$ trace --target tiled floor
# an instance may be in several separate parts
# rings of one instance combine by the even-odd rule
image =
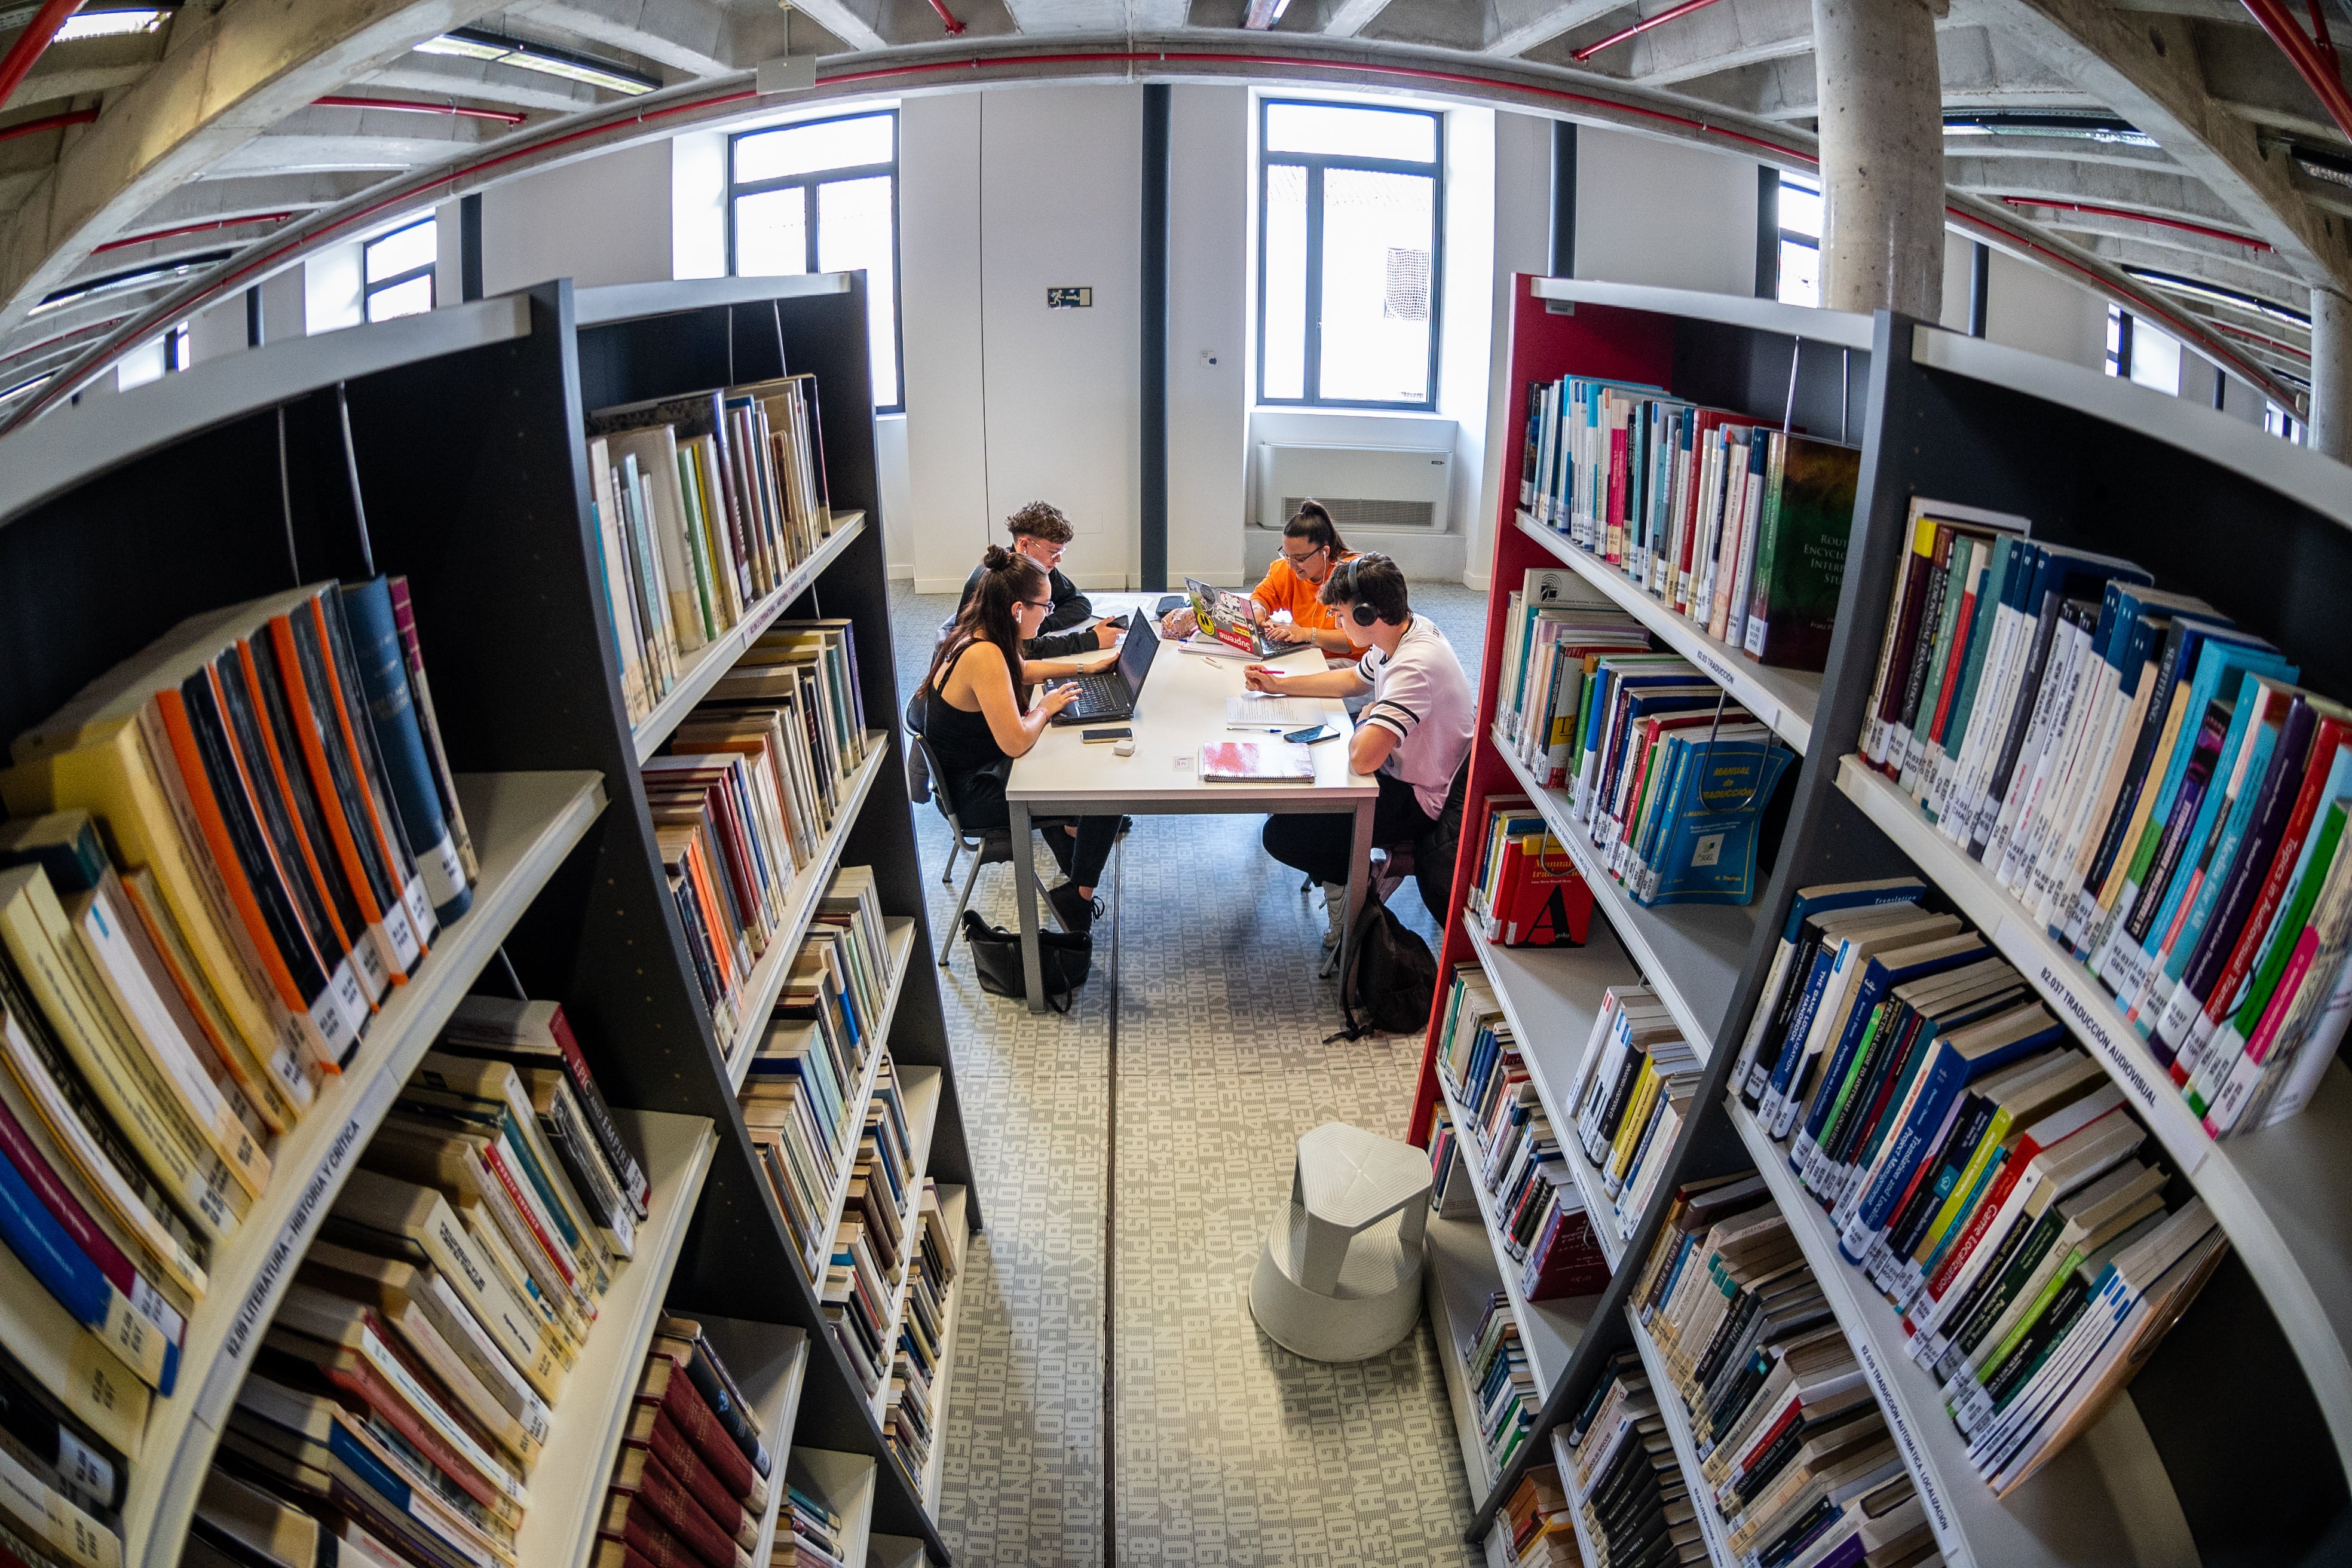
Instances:
[[[1471,1505],[1427,1328],[1385,1356],[1339,1368],[1299,1360],[1257,1334],[1245,1305],[1248,1279],[1264,1230],[1286,1193],[1293,1141],[1307,1128],[1336,1118],[1402,1137],[1420,1049],[1417,1038],[1323,1043],[1337,1022],[1333,984],[1314,979],[1321,911],[1256,845],[1257,817],[1140,817],[1117,866],[1118,1121],[1113,1192],[1117,1262],[1106,1321],[1104,1243],[1113,982],[1108,940],[1072,1016],[1033,1018],[1016,1003],[982,994],[961,950],[941,987],[976,1172],[991,1225],[971,1248],[950,1393],[941,1525],[959,1564],[1048,1565],[1105,1563],[1104,1383],[1107,1337],[1112,1348],[1114,1563],[1474,1568],[1480,1559],[1459,1540]],[[919,677],[950,599],[897,592],[893,607],[902,697]],[[1414,594],[1475,669],[1486,605],[1481,594],[1416,584]],[[1009,871],[991,868],[973,901],[988,919],[1012,925]],[[926,867],[936,874],[948,848],[943,820],[918,808]],[[932,928],[942,933],[954,895],[932,876]],[[1394,901],[1410,922],[1429,929],[1416,895],[1407,889]]]

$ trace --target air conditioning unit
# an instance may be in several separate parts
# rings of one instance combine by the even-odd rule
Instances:
[[[1423,535],[1446,533],[1452,453],[1426,448],[1259,442],[1257,447],[1258,525],[1279,531],[1306,498],[1313,498],[1326,506],[1342,534],[1351,540],[1359,533],[1408,532]]]

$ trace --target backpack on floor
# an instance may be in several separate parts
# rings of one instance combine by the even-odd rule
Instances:
[[[1369,900],[1357,923],[1349,963],[1341,977],[1341,999],[1347,1027],[1327,1037],[1326,1042],[1360,1038],[1371,1032],[1412,1033],[1426,1030],[1434,996],[1437,965],[1426,943],[1378,899]]]
[[[988,923],[975,911],[966,910],[962,916],[964,939],[973,956],[976,974],[984,993],[1024,1000],[1026,994],[1019,932]],[[1042,988],[1048,1005],[1057,1013],[1068,1013],[1075,1001],[1074,993],[1091,974],[1092,937],[1041,930],[1038,936]]]

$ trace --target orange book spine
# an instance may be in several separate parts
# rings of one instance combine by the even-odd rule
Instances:
[[[703,910],[706,927],[712,934],[712,946],[719,963],[723,985],[730,995],[738,990],[734,947],[741,933],[732,920],[727,917],[724,902],[719,898],[711,881],[704,837],[706,828],[698,828],[689,843],[686,862],[695,894]]]
[[[183,693],[168,689],[155,698],[184,787],[236,915],[247,929],[268,979],[289,1010],[301,1016],[309,1008],[282,957],[241,865],[204,767],[187,716]]]
[[[364,919],[372,925],[383,921],[385,913],[375,895],[344,811],[335,808],[341,799],[320,734],[324,727],[311,701],[289,620],[283,616],[272,619],[268,628],[302,751],[305,767],[319,798],[332,846]]]
[[[359,777],[362,803],[381,858],[397,885],[404,859],[386,828],[374,790],[366,776],[363,751],[353,728],[353,721],[331,658],[327,662],[328,681],[324,705],[331,710],[345,749]],[[331,647],[331,628],[325,616],[320,600],[313,599],[308,606],[322,647]],[[420,956],[430,952],[426,931],[419,926],[414,932]]]
[[[299,814],[293,809],[294,793],[272,726],[268,721],[257,668],[248,642],[241,638],[234,648],[256,707],[256,730],[261,739],[264,757],[280,798],[286,802],[292,835],[302,857],[302,871],[309,879],[318,902],[339,942],[347,952],[356,945],[353,934],[345,929],[341,914],[329,892],[324,874]]]

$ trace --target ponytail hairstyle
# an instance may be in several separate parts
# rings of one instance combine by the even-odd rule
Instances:
[[[1348,551],[1328,510],[1318,500],[1308,499],[1302,501],[1297,510],[1286,522],[1283,531],[1285,538],[1308,542],[1318,547],[1327,549],[1335,566]]]
[[[925,689],[937,693],[959,656],[975,642],[989,642],[1000,649],[1017,696],[1025,686],[1018,618],[1020,604],[1044,595],[1049,584],[1044,570],[1018,552],[992,543],[984,552],[978,585],[942,636],[925,681]]]

